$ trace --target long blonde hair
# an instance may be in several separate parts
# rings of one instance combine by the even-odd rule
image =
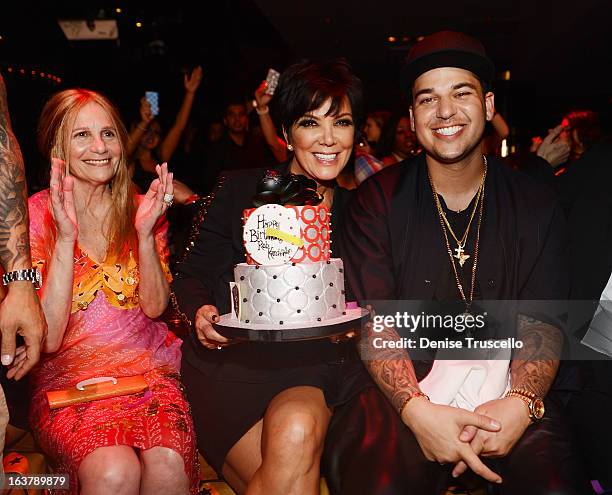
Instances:
[[[44,106],[38,124],[38,144],[40,150],[50,163],[52,157],[63,159],[69,171],[70,144],[72,127],[80,110],[90,102],[100,105],[108,114],[116,130],[120,146],[121,152],[117,170],[110,184],[112,200],[108,236],[109,244],[107,256],[112,255],[125,262],[131,249],[137,257],[137,240],[134,224],[135,213],[137,209],[135,191],[128,168],[127,146],[128,134],[115,105],[105,96],[97,92],[80,88],[64,90],[53,95]],[[50,215],[51,224],[47,230],[49,237],[46,242],[49,253],[55,241],[55,226]]]

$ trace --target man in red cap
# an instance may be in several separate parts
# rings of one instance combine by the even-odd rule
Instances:
[[[557,372],[563,340],[557,302],[566,298],[568,287],[564,217],[552,194],[483,152],[484,124],[494,116],[493,65],[479,41],[462,33],[443,31],[427,37],[412,48],[402,73],[403,89],[411,95],[411,126],[425,152],[411,162],[389,167],[362,184],[346,216],[342,236],[348,283],[359,301],[419,301],[425,313],[452,317],[455,338],[466,348],[477,344],[490,349],[500,349],[502,340],[512,341],[510,349],[469,354],[440,350],[429,364],[410,359],[430,344],[434,330],[421,325],[415,330],[423,339],[409,339],[414,328],[400,340],[398,323],[369,330],[362,354],[368,369],[407,427],[398,430],[394,443],[400,446],[405,473],[393,473],[410,493],[436,493],[469,470],[497,486],[495,493],[514,494],[578,493],[589,490],[561,421],[559,407],[546,396]],[[515,305],[504,305],[492,319],[487,301],[515,301]],[[487,324],[463,333],[467,321],[477,321],[480,316]],[[409,351],[397,344],[412,340],[417,349]],[[374,305],[380,318],[385,305]]]

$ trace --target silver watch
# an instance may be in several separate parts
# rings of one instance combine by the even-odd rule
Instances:
[[[36,289],[40,289],[42,286],[42,276],[40,271],[36,268],[25,269],[17,270],[6,273],[2,275],[2,281],[5,286],[12,282],[21,281],[28,281],[32,282]]]

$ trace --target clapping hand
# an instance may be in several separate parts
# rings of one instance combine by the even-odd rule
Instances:
[[[184,86],[186,91],[192,93],[196,92],[201,82],[202,76],[202,66],[198,66],[193,69],[189,75],[185,73],[184,80]]]
[[[570,155],[571,147],[567,139],[563,138],[562,133],[566,130],[561,124],[553,129],[551,129],[546,137],[542,141],[536,150],[536,154],[545,160],[554,168],[555,168],[567,161]]]
[[[75,242],[78,237],[78,221],[77,221],[73,190],[74,186],[74,178],[64,175],[65,165],[63,161],[56,158],[52,158],[52,162],[50,184],[50,193],[52,212],[57,231],[58,241]]]
[[[141,201],[136,213],[135,222],[135,227],[137,232],[140,237],[152,234],[154,228],[158,220],[172,204],[173,196],[173,186],[172,173],[168,171],[167,162],[160,165],[156,165],[156,170],[158,177],[151,184],[148,190]]]

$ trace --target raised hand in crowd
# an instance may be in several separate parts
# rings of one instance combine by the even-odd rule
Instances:
[[[558,125],[553,129],[551,129],[545,138],[541,142],[538,146],[536,141],[532,147],[532,151],[535,151],[537,155],[545,160],[554,168],[568,161],[571,147],[569,142],[561,136],[562,132],[566,129],[562,125]],[[533,149],[536,145],[538,149]]]
[[[131,156],[135,153],[145,133],[149,132],[149,126],[155,117],[152,112],[150,103],[144,95],[140,100],[140,105],[139,112],[140,120],[132,128],[129,136],[128,147],[128,155]]]
[[[145,98],[141,99],[140,112],[140,122],[133,127],[130,133],[128,152],[129,156],[145,162],[149,161],[151,152],[154,151],[158,159],[156,163],[169,161],[177,148],[182,134],[187,125],[193,105],[195,94],[200,85],[202,78],[202,68],[198,66],[184,76],[184,84],[185,92],[183,101],[175,119],[174,123],[165,136],[161,138],[162,131],[158,121],[152,117],[150,105]]]
[[[185,91],[192,94],[196,93],[200,85],[202,78],[202,66],[197,66],[192,70],[190,74],[184,74],[184,83]]]
[[[288,159],[287,144],[284,140],[280,138],[269,112],[269,105],[273,97],[268,92],[268,83],[264,80],[259,86],[254,93],[256,105],[255,109],[258,115],[263,135],[275,158],[279,162],[284,162]]]

